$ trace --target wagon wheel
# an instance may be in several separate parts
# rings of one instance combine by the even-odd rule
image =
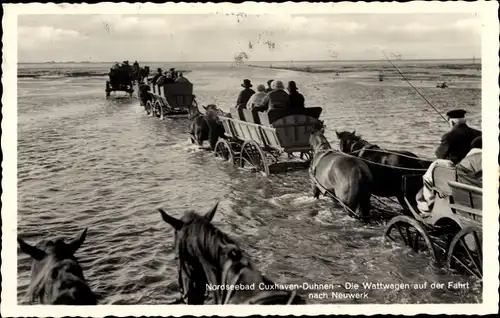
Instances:
[[[244,142],[241,149],[240,158],[240,167],[244,168],[249,165],[266,176],[269,176],[270,172],[269,171],[269,167],[267,163],[266,157],[262,149],[254,140],[249,140]]]
[[[456,234],[451,242],[447,255],[447,266],[451,269],[464,269],[478,279],[482,279],[483,274],[482,257],[482,243],[477,232],[474,228],[466,227]]]
[[[152,102],[148,100],[146,103],[145,108],[145,110],[149,116],[152,113],[153,109],[153,104]]]
[[[164,119],[164,112],[163,107],[160,101],[158,99],[154,104],[155,112],[156,116],[160,118],[160,119]]]
[[[436,252],[431,240],[425,229],[419,221],[404,215],[400,215],[391,219],[384,234],[393,241],[397,241],[397,237],[401,238],[405,244],[411,248],[416,252],[428,250],[437,262]],[[396,232],[396,236],[393,236],[393,232]]]
[[[234,157],[233,152],[230,144],[227,140],[223,139],[219,139],[221,140],[218,140],[215,146],[215,157],[219,157],[223,159],[224,161],[234,163]]]

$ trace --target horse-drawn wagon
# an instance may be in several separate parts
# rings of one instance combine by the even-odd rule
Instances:
[[[118,68],[111,71],[109,75],[109,80],[106,81],[105,91],[106,93],[106,98],[110,97],[112,92],[121,91],[126,92],[131,98],[134,91],[133,86],[134,88],[132,77],[132,75],[129,70],[125,69]]]
[[[457,171],[453,168],[437,166],[434,171],[434,180],[433,191],[435,195],[435,201],[430,214],[424,216],[419,212],[418,208],[411,198],[404,197],[407,207],[411,212],[411,216],[401,215],[394,217],[387,225],[385,235],[392,240],[397,241],[401,240],[416,252],[427,250],[436,261],[445,260],[447,267],[471,274],[481,280],[483,271],[482,262],[482,189],[478,187],[457,181]],[[405,190],[407,184],[414,183],[415,178],[422,178],[421,175],[408,175],[403,177],[403,189]]]
[[[224,127],[226,139],[220,138],[215,146],[215,155],[240,167],[255,170],[267,176],[274,172],[292,169],[308,168],[311,149],[309,142],[310,131],[323,128],[323,122],[318,119],[322,111],[321,107],[305,108],[301,113],[290,114],[284,110],[274,109],[265,113],[244,109],[231,108],[231,117],[219,117]],[[300,157],[296,157],[293,153],[300,153]]]
[[[193,91],[193,84],[189,82],[175,82],[173,83],[165,83],[162,85],[158,85],[153,83],[145,84],[138,84],[139,88],[141,105],[145,107],[146,112],[162,119],[166,116],[187,116],[190,108],[197,105]]]

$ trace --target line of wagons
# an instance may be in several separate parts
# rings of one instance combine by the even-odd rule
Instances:
[[[482,189],[477,187],[458,182],[455,168],[437,167],[434,171],[434,190],[436,198],[431,217],[423,218],[411,198],[405,197],[406,204],[398,215],[389,221],[385,230],[385,236],[393,241],[402,242],[416,252],[426,252],[438,263],[445,262],[446,266],[482,279],[483,268],[482,239]],[[323,122],[319,119],[322,111],[322,107],[310,107],[298,114],[288,114],[281,110],[271,110],[266,113],[242,109],[231,108],[230,115],[219,117],[224,127],[227,139],[219,139],[215,146],[214,152],[216,157],[239,167],[259,172],[265,176],[294,169],[308,168],[312,152],[309,142],[310,131],[324,129]],[[198,107],[193,92],[193,85],[189,83],[168,83],[160,87],[149,83],[153,98],[143,105],[147,112],[160,117],[176,115],[187,115],[190,107]],[[400,183],[405,194],[412,192],[406,190],[408,184],[422,183],[423,172],[404,175]]]

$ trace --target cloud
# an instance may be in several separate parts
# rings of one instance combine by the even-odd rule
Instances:
[[[22,26],[18,28],[18,40],[20,48],[36,48],[41,45],[49,43],[65,42],[69,42],[77,40],[81,40],[88,37],[75,30],[68,29],[64,29],[56,28],[52,26],[43,25],[43,26],[34,27],[28,26]]]

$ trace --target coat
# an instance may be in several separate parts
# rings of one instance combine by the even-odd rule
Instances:
[[[471,144],[472,140],[481,135],[481,131],[472,128],[468,126],[465,123],[454,126],[451,131],[443,135],[441,139],[441,143],[435,152],[437,158],[442,159],[446,159],[451,160],[455,164],[461,161],[471,149]]]
[[[271,110],[272,109],[289,109],[290,103],[289,95],[283,90],[281,89],[270,91],[264,99],[261,105],[263,109]]]
[[[303,95],[297,92],[292,92],[289,94],[290,106],[290,111],[295,112],[299,112],[305,108],[304,102],[305,103]]]
[[[482,149],[473,148],[456,166],[457,172],[457,181],[462,183],[474,185],[482,188]]]
[[[265,92],[257,92],[251,96],[246,105],[246,108],[251,110],[255,106],[261,105],[262,101],[263,102],[267,95]]]
[[[246,108],[248,101],[253,94],[255,94],[255,92],[253,89],[249,88],[245,88],[240,92],[236,103],[236,107],[241,108]]]

